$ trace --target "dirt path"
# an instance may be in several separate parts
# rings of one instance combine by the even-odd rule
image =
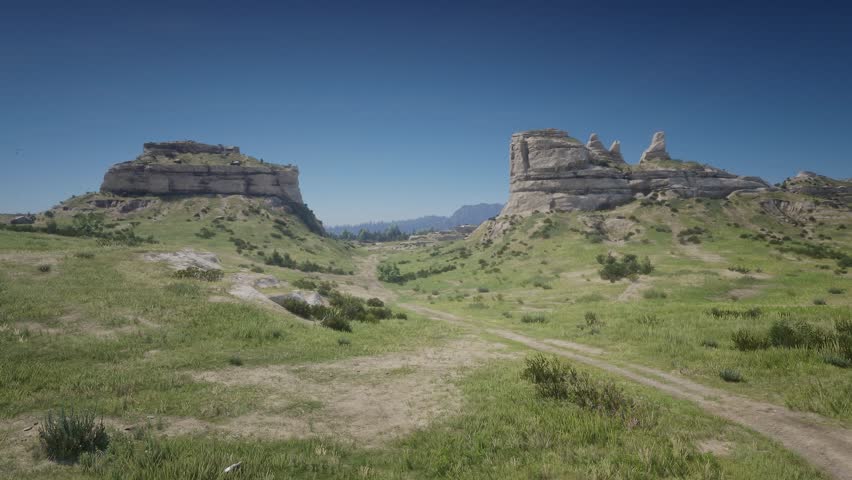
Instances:
[[[852,431],[832,424],[829,420],[816,414],[797,412],[784,407],[731,394],[723,390],[699,384],[678,375],[632,363],[616,364],[605,359],[605,352],[584,345],[552,339],[538,340],[509,330],[480,327],[480,331],[495,335],[507,340],[519,343],[536,350],[557,355],[620,375],[638,383],[657,389],[678,398],[693,402],[709,413],[750,428],[780,443],[837,480],[852,480]],[[415,304],[400,304],[400,307],[409,309],[427,317],[474,329],[478,328],[474,323],[456,315]]]

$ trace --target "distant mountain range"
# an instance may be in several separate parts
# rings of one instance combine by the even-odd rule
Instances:
[[[346,230],[356,235],[362,229],[370,232],[383,232],[395,224],[403,233],[412,233],[427,230],[446,230],[460,225],[471,224],[477,225],[490,218],[498,215],[503,207],[503,204],[491,204],[481,203],[474,205],[466,205],[459,208],[450,217],[430,215],[413,219],[394,221],[380,221],[349,225],[342,225],[326,227],[326,231],[337,236]]]

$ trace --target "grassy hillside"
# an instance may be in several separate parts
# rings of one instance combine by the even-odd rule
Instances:
[[[850,311],[849,279],[833,259],[815,259],[778,248],[798,245],[789,240],[767,245],[768,240],[786,235],[839,250],[849,243],[848,231],[828,220],[795,227],[756,208],[753,199],[706,202],[676,200],[594,214],[541,214],[487,225],[468,241],[408,251],[357,247],[314,234],[291,212],[262,200],[239,197],[125,198],[92,194],[72,199],[38,220],[38,227],[103,229],[90,237],[0,230],[0,471],[12,478],[96,479],[231,478],[224,468],[242,461],[239,478],[619,478],[794,479],[827,478],[797,456],[751,430],[710,415],[691,403],[599,370],[576,366],[589,395],[608,394],[615,405],[609,410],[544,395],[528,378],[530,350],[474,326],[497,326],[538,338],[570,340],[606,349],[614,359],[677,370],[700,381],[849,421],[848,371],[822,362],[823,351],[777,349],[741,353],[731,348],[730,332],[743,324],[762,329],[788,314],[827,328]],[[337,332],[234,294],[243,277],[270,276],[284,283],[263,293],[283,293],[315,283],[407,310],[408,317],[352,322],[352,332]],[[96,413],[105,423],[110,445],[102,453],[86,453],[68,465],[49,460],[38,439],[48,411],[71,407]],[[212,281],[178,278],[167,264],[145,260],[147,254],[173,252],[186,248],[216,253],[225,275]],[[602,281],[596,256],[610,252],[648,257],[654,271],[630,281]],[[420,315],[412,303],[461,314],[472,324],[439,322]],[[272,250],[291,255],[297,268],[311,263],[328,269],[308,272],[265,264]],[[405,283],[380,285],[374,275],[380,259],[400,276],[423,270]],[[717,372],[725,367],[740,370],[746,382],[724,385]],[[743,318],[707,313],[714,307],[736,313],[759,307],[760,314]],[[103,222],[83,222],[91,212],[103,216]],[[802,213],[819,219],[823,210]],[[713,338],[719,348],[701,346]],[[784,205],[785,215],[799,215]]]
[[[734,347],[732,336],[741,328],[765,336],[773,325],[804,322],[832,334],[836,322],[852,318],[852,280],[848,274],[852,240],[848,208],[816,204],[795,195],[779,193],[761,197],[737,196],[729,200],[672,200],[629,204],[609,212],[540,214],[486,224],[468,241],[416,251],[390,254],[385,264],[395,264],[402,274],[420,271],[424,274],[395,287],[406,300],[477,319],[484,325],[506,327],[536,337],[567,340],[602,348],[616,358],[674,370],[707,384],[847,421],[852,420],[852,383],[848,371],[829,362],[841,355],[840,346],[830,342],[817,348],[771,348],[742,352]],[[619,259],[628,253],[650,261],[654,271],[614,281],[601,278],[598,256],[610,254]],[[814,206],[801,210],[797,226],[790,217],[776,215],[760,203],[774,200]],[[731,384],[720,378],[720,370],[737,370],[746,381]]]

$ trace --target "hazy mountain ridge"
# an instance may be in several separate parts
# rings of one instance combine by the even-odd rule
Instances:
[[[395,224],[403,233],[412,233],[429,229],[440,230],[449,229],[459,225],[468,224],[479,224],[486,220],[499,214],[504,204],[495,204],[481,203],[473,205],[465,205],[459,208],[449,217],[445,216],[429,215],[416,218],[396,221],[381,221],[347,225],[327,226],[326,230],[331,234],[338,235],[347,230],[352,233],[356,234],[362,229],[371,232],[383,232]]]

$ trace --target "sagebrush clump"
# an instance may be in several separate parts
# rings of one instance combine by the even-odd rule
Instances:
[[[44,419],[39,429],[39,441],[48,458],[58,462],[76,462],[82,453],[106,450],[109,444],[109,437],[102,421],[96,421],[94,413],[87,411],[78,411],[62,408],[58,412],[50,411]]]
[[[535,384],[538,394],[543,397],[559,400],[566,400],[584,409],[611,416],[620,416],[627,419],[637,406],[636,402],[625,394],[623,390],[610,381],[601,381],[594,379],[587,373],[578,371],[572,366],[554,356],[547,356],[543,354],[536,354],[526,359],[526,366],[521,376]],[[635,417],[630,419],[635,422]]]

